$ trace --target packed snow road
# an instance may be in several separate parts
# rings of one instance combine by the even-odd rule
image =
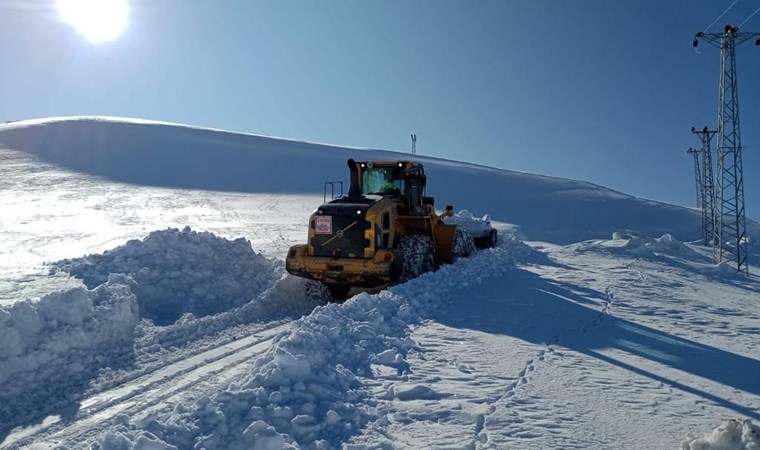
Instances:
[[[11,433],[3,442],[3,447],[16,448],[34,444],[35,448],[72,447],[96,437],[114,423],[114,419],[120,415],[138,420],[142,420],[154,414],[166,413],[183,402],[192,402],[202,395],[207,395],[224,387],[236,377],[249,371],[253,359],[268,349],[275,335],[287,329],[287,323],[270,327],[215,348],[199,353],[177,362],[164,366],[112,389],[96,393],[79,402],[78,411],[71,417],[64,417],[65,413],[49,416],[40,424]]]

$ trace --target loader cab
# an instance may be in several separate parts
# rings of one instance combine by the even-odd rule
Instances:
[[[351,173],[351,187],[349,191],[349,197],[353,197],[372,195],[378,195],[391,198],[399,203],[399,213],[409,215],[423,215],[427,213],[424,206],[426,178],[422,164],[412,161],[371,162],[356,162],[352,158],[348,162]]]

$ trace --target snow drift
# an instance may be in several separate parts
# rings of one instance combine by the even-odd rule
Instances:
[[[58,270],[64,270],[81,279],[90,289],[105,282],[111,272],[129,275],[135,282],[133,287],[142,317],[149,318],[159,325],[172,323],[185,313],[200,317],[214,314],[241,306],[271,286],[279,277],[278,264],[253,251],[250,242],[243,238],[231,241],[207,232],[196,232],[186,228],[182,230],[172,229],[151,232],[144,240],[131,240],[124,245],[99,255],[93,255],[54,263],[53,267]]]
[[[428,317],[444,303],[452,300],[462,290],[484,278],[500,275],[513,268],[515,256],[524,255],[525,249],[520,242],[510,241],[502,247],[481,252],[469,259],[440,269],[375,295],[360,294],[342,305],[333,304],[315,309],[313,313],[295,322],[290,332],[279,335],[268,352],[256,360],[251,372],[222,392],[199,400],[192,405],[179,405],[167,419],[129,422],[119,419],[110,432],[95,445],[102,450],[140,447],[140,442],[149,442],[156,448],[193,448],[322,449],[337,448],[376,415],[367,401],[369,393],[356,376],[371,377],[373,365],[389,366],[402,373],[409,369],[404,357],[415,344],[408,336],[410,326]],[[389,395],[423,396],[432,394],[410,392]]]
[[[749,419],[739,420],[732,419],[724,422],[713,430],[703,436],[690,436],[681,443],[681,450],[760,450],[760,427],[755,426]]]
[[[0,308],[0,411],[0,423],[6,424],[29,413],[75,402],[102,369],[112,372],[122,368],[134,368],[139,351],[158,352],[169,347],[178,347],[234,326],[264,320],[283,320],[289,313],[298,316],[311,310],[295,292],[303,299],[303,282],[283,275],[282,264],[255,253],[246,239],[227,240],[206,232],[199,233],[186,228],[155,231],[142,240],[133,240],[106,253],[53,263],[54,270],[65,270],[83,279],[89,289],[83,287],[47,294],[38,301],[20,301],[7,308]],[[140,320],[144,317],[163,325],[158,328]]]
[[[127,363],[123,357],[130,354],[135,327],[139,319],[137,301],[129,286],[134,282],[124,275],[115,275],[93,290],[81,288],[46,295],[38,302],[22,301],[8,308],[0,308],[0,409],[0,423],[10,423],[33,405],[45,404],[49,398],[66,399],[79,393],[87,381],[94,377],[99,368],[107,366],[114,367]]]
[[[345,159],[408,159],[410,154],[376,150],[340,147],[147,121],[87,117],[24,121],[0,125],[0,146],[29,153],[63,167],[124,182],[155,186],[245,192],[321,193],[324,180],[346,180]],[[429,176],[428,193],[444,204],[453,204],[456,208],[489,213],[494,220],[516,224],[522,227],[528,238],[563,243],[608,236],[615,230],[632,227],[649,236],[672,233],[687,241],[700,237],[700,215],[698,211],[629,196],[589,183],[509,171],[415,155],[415,159],[424,163]],[[749,223],[750,235],[757,235],[760,230],[755,223]]]

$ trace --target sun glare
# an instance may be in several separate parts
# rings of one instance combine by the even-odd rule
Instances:
[[[129,11],[127,0],[56,0],[56,6],[63,21],[70,25],[90,42],[99,43],[112,40],[122,34],[126,27]]]

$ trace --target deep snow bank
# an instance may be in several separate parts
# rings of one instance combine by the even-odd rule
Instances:
[[[634,254],[642,256],[655,255],[659,253],[687,257],[694,257],[698,255],[683,242],[679,240],[671,234],[665,234],[657,238],[641,236],[634,232],[629,231],[627,232],[617,232],[613,233],[613,240],[618,240],[625,241],[623,248]]]
[[[90,289],[78,288],[47,294],[39,302],[20,301],[7,308],[0,308],[0,391],[0,427],[12,423],[11,419],[42,411],[77,399],[101,370],[133,369],[141,348],[156,352],[171,347],[177,347],[236,325],[263,320],[283,320],[287,314],[307,313],[310,305],[304,305],[300,279],[282,278],[282,262],[272,261],[253,251],[246,239],[227,240],[208,233],[197,233],[187,228],[181,231],[173,229],[152,232],[143,240],[135,240],[102,254],[53,263],[54,270],[64,270],[83,279]],[[146,317],[167,326],[156,327],[141,319]]]
[[[269,287],[279,278],[278,263],[270,260],[252,249],[249,241],[243,238],[231,241],[207,232],[196,232],[187,227],[183,230],[171,229],[151,232],[144,240],[131,240],[124,245],[101,254],[56,262],[53,266],[83,280],[88,287],[92,288],[104,282],[111,273],[127,274],[136,281],[132,288],[137,298],[141,316],[152,320],[159,325],[172,323],[185,313],[200,317],[229,310],[244,304]]]
[[[123,275],[114,275],[105,283],[92,290],[81,288],[45,295],[39,302],[22,301],[7,308],[0,307],[0,403],[0,424],[10,423],[35,405],[45,404],[51,398],[63,400],[80,392],[84,383],[95,375],[97,369],[106,365],[125,361],[133,342],[133,333],[139,318],[136,299],[128,286],[134,282]]]
[[[498,248],[481,252],[475,256],[374,295],[360,294],[342,305],[333,304],[315,309],[313,313],[295,322],[290,332],[277,336],[270,350],[256,361],[251,373],[222,392],[202,399],[191,405],[178,405],[173,413],[160,419],[128,422],[124,416],[118,419],[110,432],[103,436],[96,445],[105,450],[111,449],[138,448],[141,442],[149,442],[157,448],[185,448],[268,449],[297,448],[320,449],[337,448],[374,416],[372,409],[366,402],[368,394],[360,378],[371,376],[373,364],[387,365],[402,373],[409,369],[404,357],[414,344],[408,337],[409,326],[429,316],[443,304],[461,295],[461,290],[485,277],[497,276],[511,269],[516,255],[522,255],[527,250],[518,242],[509,242]]]
[[[681,450],[760,450],[760,427],[753,424],[748,418],[744,420],[730,420],[726,421],[708,433],[702,436],[697,436],[691,435],[681,443]]]

